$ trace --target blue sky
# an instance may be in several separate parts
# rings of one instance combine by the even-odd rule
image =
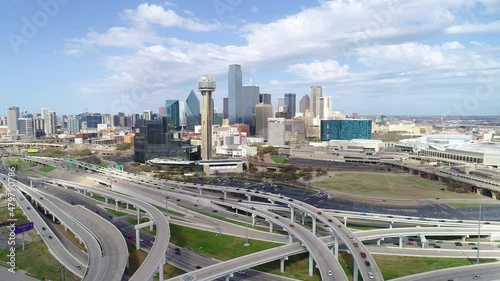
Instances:
[[[185,100],[191,89],[195,89],[197,78],[205,74],[211,75],[218,81],[214,97],[216,108],[222,108],[222,98],[227,96],[227,73],[229,64],[242,64],[244,85],[251,80],[260,86],[261,92],[272,93],[274,101],[288,92],[297,93],[297,102],[314,85],[323,85],[323,94],[333,96],[333,109],[347,113],[373,114],[444,115],[500,115],[500,0],[336,0],[273,1],[263,0],[158,1],[38,0],[6,0],[0,2],[0,55],[0,109],[15,105],[31,112],[39,112],[41,106],[62,114],[76,114],[86,110],[103,113],[155,111],[168,99]]]

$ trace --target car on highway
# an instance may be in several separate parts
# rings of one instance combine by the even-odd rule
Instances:
[[[290,224],[290,227],[294,227],[294,224]]]
[[[241,275],[245,275],[247,273],[245,271],[241,270],[236,272]]]
[[[364,252],[360,252],[360,256],[364,259],[368,258],[367,257],[366,253]]]
[[[359,244],[356,242],[353,243],[354,247],[359,247]]]
[[[342,224],[338,224],[338,228],[342,228]]]
[[[318,215],[322,215],[322,212],[320,211],[317,212]]]
[[[373,272],[368,272],[368,275],[370,279],[374,279],[374,275]]]
[[[327,271],[329,272],[327,272],[329,276],[332,276],[333,274],[334,273],[330,270]]]
[[[371,265],[369,261],[365,260],[365,265],[369,267],[371,266],[369,265]]]
[[[439,245],[434,245],[433,248],[441,248],[441,246]]]
[[[333,222],[333,220],[332,219],[328,219],[328,222]]]
[[[455,246],[462,246],[462,243],[460,242],[455,242],[455,244],[454,242]]]
[[[475,280],[481,279],[481,276],[479,275],[474,275],[472,279]]]
[[[349,232],[348,237],[351,239],[353,239],[353,235],[350,233]]]
[[[201,269],[203,267],[199,266],[196,266],[196,269]]]
[[[82,268],[82,267],[78,265],[77,267],[76,265],[77,270],[81,270]]]

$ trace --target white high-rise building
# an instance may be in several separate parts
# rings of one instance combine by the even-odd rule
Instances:
[[[281,146],[285,145],[285,118],[269,118],[268,120],[268,124],[267,131],[268,129],[267,140],[267,144],[275,146]]]
[[[20,114],[19,107],[13,106],[8,108],[6,112],[7,116],[7,120],[8,132],[10,134],[17,134],[19,131],[18,120],[20,116]]]
[[[310,93],[310,111],[313,112],[313,117],[318,117],[319,113],[320,110],[318,109],[320,108],[319,101],[320,97],[322,97],[322,86],[311,86]]]
[[[42,117],[44,121],[44,129],[46,136],[51,136],[56,134],[56,113],[47,109],[42,108]]]
[[[325,119],[330,118],[332,110],[332,98],[329,96],[324,96],[319,98],[319,107],[318,118],[321,119]]]
[[[152,120],[152,112],[149,110],[145,110],[143,113],[144,120]]]

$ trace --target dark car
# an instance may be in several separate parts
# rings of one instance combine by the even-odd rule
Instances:
[[[369,261],[365,261],[365,265],[369,267],[370,266],[370,262]]]
[[[196,269],[201,269],[203,267],[199,266],[196,266]]]

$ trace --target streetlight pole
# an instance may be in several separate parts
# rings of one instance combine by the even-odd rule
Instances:
[[[166,218],[170,217],[168,215],[168,191],[167,180],[165,180],[165,207],[166,211],[165,214]]]
[[[478,237],[477,254],[477,264],[481,263],[480,262],[480,237],[481,219],[481,215],[482,207],[481,202],[482,204],[482,198],[480,197],[479,211],[478,226]],[[481,193],[480,196],[482,196]]]

